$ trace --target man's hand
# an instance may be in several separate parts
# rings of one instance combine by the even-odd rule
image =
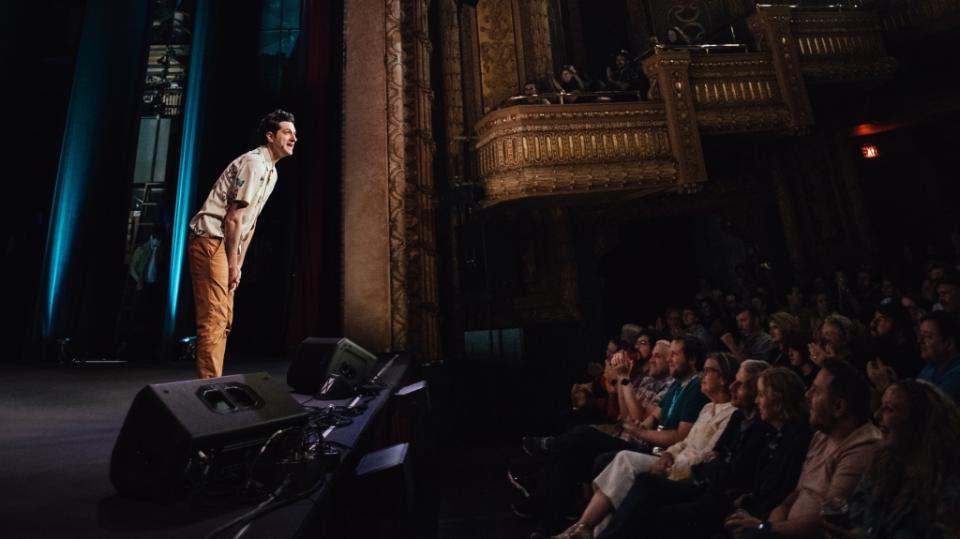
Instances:
[[[824,360],[829,356],[826,350],[819,345],[817,342],[812,342],[808,344],[808,350],[811,361],[817,365],[821,366]]]
[[[239,267],[229,267],[228,272],[228,288],[230,292],[235,291],[239,284],[241,276],[241,271]]]
[[[728,530],[737,531],[744,529],[756,528],[760,524],[761,520],[742,510],[738,510],[727,517],[724,525]]]
[[[738,353],[739,351],[736,345],[733,334],[728,332],[724,334],[720,337],[720,341],[733,353]]]

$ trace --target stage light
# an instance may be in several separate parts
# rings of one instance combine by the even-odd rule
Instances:
[[[879,157],[879,151],[877,146],[873,145],[862,145],[861,150],[862,154],[865,159],[874,159]]]
[[[171,337],[175,329],[188,225],[191,214],[191,204],[194,198],[199,150],[198,141],[200,126],[200,108],[202,101],[207,27],[209,15],[209,2],[205,0],[197,0],[193,36],[185,98],[183,129],[175,204],[170,259],[169,284],[166,315],[164,321],[164,337]]]

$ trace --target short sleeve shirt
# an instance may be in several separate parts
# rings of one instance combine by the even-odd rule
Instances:
[[[249,207],[241,224],[241,239],[245,239],[255,227],[257,219],[274,188],[277,180],[277,172],[266,147],[261,146],[238,157],[229,164],[214,184],[206,200],[199,211],[190,222],[190,231],[199,236],[224,238],[223,221],[231,204],[237,202],[242,207]]]
[[[660,425],[663,429],[670,430],[678,428],[680,422],[694,423],[699,416],[701,409],[709,400],[700,390],[700,376],[693,376],[685,385],[675,381],[661,400],[660,407],[662,415]]]

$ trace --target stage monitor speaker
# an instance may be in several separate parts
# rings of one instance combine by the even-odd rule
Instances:
[[[304,340],[288,370],[286,383],[298,393],[315,395],[323,388],[337,388],[336,391],[327,391],[329,399],[350,397],[345,388],[352,394],[357,386],[367,381],[376,367],[377,357],[350,340],[345,338],[318,338],[312,337]]]
[[[194,488],[244,473],[266,440],[279,430],[306,425],[307,414],[303,407],[282,387],[273,382],[266,372],[148,385],[137,394],[126,417],[113,450],[109,477],[119,493],[142,499],[169,500]]]

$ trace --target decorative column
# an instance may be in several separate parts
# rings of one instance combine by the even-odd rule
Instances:
[[[543,92],[548,88],[545,84],[553,74],[554,69],[553,64],[552,43],[549,19],[549,0],[513,0],[519,6],[523,64],[526,77],[521,83],[535,81]]]
[[[504,100],[519,94],[526,75],[522,61],[517,54],[522,45],[518,39],[519,35],[513,0],[483,0],[477,3],[476,12],[477,35],[479,47],[479,62],[482,96],[482,113],[485,114],[500,105]]]
[[[667,118],[667,126],[671,147],[677,160],[678,170],[678,185],[681,192],[695,191],[707,178],[700,137],[689,81],[690,53],[686,51],[672,51],[658,48],[657,53],[644,61],[644,70],[652,83],[657,85],[656,96],[663,100]]]
[[[344,335],[375,351],[410,351],[427,358],[439,357],[433,170],[432,98],[430,82],[429,0],[345,0],[345,63],[351,67],[344,74],[344,121],[352,127],[344,133],[343,196],[344,231],[343,320]]]
[[[785,5],[757,8],[757,12],[748,18],[748,27],[753,35],[756,46],[761,50],[768,50],[771,54],[777,76],[780,91],[791,115],[791,126],[795,132],[806,130],[813,124],[813,113],[800,67],[800,54],[796,40],[792,34],[790,7]]]

